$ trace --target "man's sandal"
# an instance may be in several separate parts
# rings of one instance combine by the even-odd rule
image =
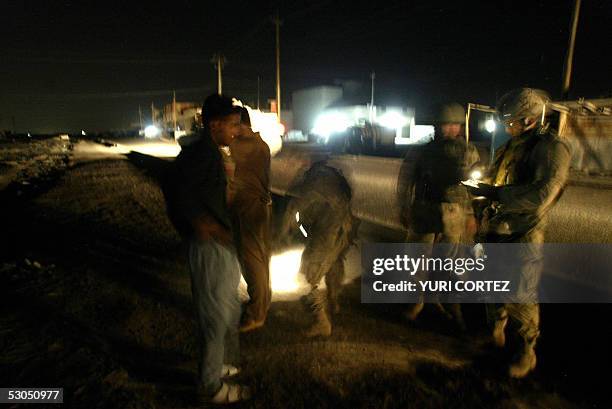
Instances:
[[[223,364],[220,377],[222,378],[226,378],[231,377],[236,375],[240,372],[239,368],[236,367],[232,365],[227,364]]]
[[[211,398],[210,402],[216,404],[229,404],[233,403],[247,400],[251,398],[251,392],[249,388],[245,386],[237,384],[231,384],[223,382],[223,383],[219,391]]]

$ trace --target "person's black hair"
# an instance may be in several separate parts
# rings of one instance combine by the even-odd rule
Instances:
[[[222,118],[235,113],[233,104],[232,99],[226,96],[217,94],[212,94],[205,99],[202,110],[202,120],[204,124],[212,120]]]

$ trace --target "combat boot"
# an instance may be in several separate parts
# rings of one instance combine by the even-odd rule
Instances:
[[[508,321],[508,317],[504,317],[506,318],[499,319],[495,321],[493,330],[492,335],[493,342],[496,347],[503,348],[506,342],[505,333],[505,329]]]
[[[322,336],[326,337],[331,335],[331,323],[327,313],[328,305],[326,292],[314,287],[309,294],[302,298],[304,305],[311,311],[314,321],[305,333],[305,336],[312,337]]]
[[[514,362],[509,366],[509,376],[512,378],[521,378],[525,377],[528,373],[535,369],[536,365],[536,356],[534,348],[534,342],[525,346],[523,350],[516,358]]]
[[[315,337],[320,336],[327,337],[331,335],[332,329],[331,323],[324,308],[321,308],[313,312],[313,314],[315,319],[313,323],[310,327],[305,334],[308,337]]]

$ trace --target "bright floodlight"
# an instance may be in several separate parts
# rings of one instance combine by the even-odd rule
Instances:
[[[311,132],[327,139],[329,138],[329,136],[335,133],[339,133],[344,131],[352,125],[347,116],[341,113],[337,112],[329,112],[321,114],[316,120],[314,127]]]
[[[86,132],[83,130],[81,130],[81,135],[84,136],[86,135]]]
[[[160,132],[159,128],[154,125],[150,125],[146,127],[145,126],[144,132],[145,138],[153,138],[157,137],[160,133]]]
[[[494,120],[492,119],[487,119],[485,123],[485,128],[487,132],[492,133],[494,132],[496,128],[496,124]]]
[[[401,112],[395,111],[388,111],[384,113],[384,114],[377,118],[377,122],[381,125],[388,128],[393,129],[400,129],[409,124],[408,118],[404,116]]]

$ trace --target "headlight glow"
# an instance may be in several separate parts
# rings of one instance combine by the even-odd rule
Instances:
[[[160,135],[160,130],[157,126],[153,125],[147,125],[149,126],[145,127],[144,132],[145,138],[154,138]]]
[[[339,133],[344,131],[352,125],[352,124],[346,115],[338,112],[329,112],[321,114],[316,120],[312,132],[327,139],[334,133]]]
[[[388,111],[384,113],[384,114],[377,118],[377,122],[381,125],[388,128],[393,129],[400,129],[409,124],[408,118],[404,116],[401,112],[395,111]]]

